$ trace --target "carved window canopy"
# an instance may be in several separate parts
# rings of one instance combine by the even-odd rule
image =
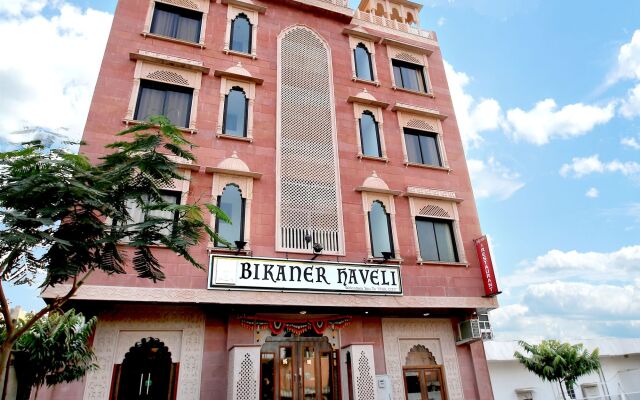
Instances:
[[[391,110],[394,111],[398,111],[418,115],[434,118],[441,120],[445,120],[448,116],[439,112],[439,111],[418,106],[402,103],[396,103]]]
[[[183,58],[145,51],[142,50],[137,53],[130,53],[129,56],[130,60],[143,61],[155,64],[166,65],[189,70],[200,72],[204,74],[209,74],[210,68],[206,67],[200,62]]]
[[[267,7],[250,0],[222,0],[221,2],[224,4],[233,5],[242,8],[250,10],[256,11],[263,14],[267,11]]]
[[[389,38],[383,38],[381,43],[386,45],[390,45],[394,47],[412,51],[413,52],[421,54],[424,54],[428,56],[432,54],[433,50],[412,44],[404,42]]]

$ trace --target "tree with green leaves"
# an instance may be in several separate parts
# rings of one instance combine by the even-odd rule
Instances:
[[[582,344],[572,345],[568,343],[562,343],[556,340],[544,340],[538,345],[532,345],[522,341],[517,342],[530,355],[528,356],[516,351],[513,356],[528,370],[534,373],[544,381],[557,382],[560,387],[560,391],[564,400],[566,397],[563,388],[563,384],[570,387],[574,386],[579,377],[596,371],[600,368],[599,351],[597,348],[590,353]]]
[[[214,204],[177,204],[163,200],[161,191],[184,178],[179,174],[177,160],[193,161],[192,145],[168,119],[160,116],[151,118],[149,123],[134,126],[118,134],[122,139],[106,146],[109,153],[93,166],[84,155],[71,154],[63,150],[48,149],[36,142],[24,144],[22,148],[0,154],[0,287],[0,311],[7,331],[0,346],[0,393],[4,386],[5,371],[11,350],[18,339],[46,314],[60,309],[95,271],[111,274],[123,274],[129,262],[140,278],[162,281],[165,277],[161,265],[151,249],[158,244],[182,257],[195,267],[203,269],[202,265],[190,255],[189,249],[205,236],[222,243],[228,243],[211,229],[204,216],[204,209],[230,224],[228,217]],[[39,271],[45,273],[43,288],[66,283],[71,288],[65,295],[52,300],[22,325],[16,325],[11,319],[9,305],[4,286],[9,282],[16,284],[31,284]],[[133,219],[130,213],[134,206],[147,215],[142,221]]]
[[[28,400],[33,388],[36,388],[35,399],[41,386],[46,385],[51,386],[64,382],[70,382],[81,379],[89,371],[96,368],[95,356],[89,342],[97,321],[95,316],[87,321],[83,315],[72,309],[64,313],[52,312],[35,322],[30,329],[19,338],[14,347],[14,364],[18,383],[17,400]]]

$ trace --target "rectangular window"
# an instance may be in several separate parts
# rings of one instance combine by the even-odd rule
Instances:
[[[197,43],[199,42],[203,15],[202,13],[180,7],[173,6],[162,3],[156,2],[154,9],[153,17],[150,30],[151,33],[164,36],[187,41]]]
[[[438,148],[437,133],[421,131],[412,129],[404,128],[404,134],[407,156],[409,162],[437,166],[442,166],[442,162]]]
[[[128,212],[132,220],[131,223],[143,223],[148,217],[155,217],[159,218],[172,219],[175,224],[178,221],[179,213],[176,211],[151,210],[146,212],[139,207],[136,202],[132,200],[128,200],[127,205]],[[182,193],[175,191],[161,191],[160,194],[162,201],[171,204],[180,204]],[[159,232],[166,236],[171,235],[172,228],[170,227],[166,227]]]
[[[179,86],[160,83],[153,81],[142,80],[140,86],[134,119],[139,120],[144,120],[153,115],[164,115],[174,124],[179,127],[189,127],[193,89]]]
[[[416,225],[421,259],[425,261],[457,262],[459,261],[455,244],[452,221],[447,220],[416,218]]]
[[[395,83],[396,86],[406,89],[421,92],[427,92],[427,87],[424,75],[424,68],[422,65],[414,64],[394,59],[392,59],[392,63]]]

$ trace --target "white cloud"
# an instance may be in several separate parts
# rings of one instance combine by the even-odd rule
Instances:
[[[0,15],[5,14],[14,17],[19,16],[23,14],[32,14],[37,13],[43,10],[46,5],[47,0],[7,0],[0,2]]]
[[[555,281],[530,286],[527,290],[525,296],[525,303],[529,305],[529,311],[555,315],[561,315],[565,318],[576,319],[606,318],[611,320],[620,319],[640,319],[640,280],[636,284],[626,285],[592,284],[588,283]]]
[[[640,245],[636,245],[622,248],[616,251],[608,253],[596,252],[587,252],[552,250],[541,256],[536,257],[533,261],[526,260],[519,263],[519,269],[504,279],[506,285],[512,287],[526,286],[532,284],[560,280],[580,281],[602,284],[600,283],[623,281],[628,282],[635,277],[640,279]]]
[[[447,21],[446,18],[442,17],[440,17],[437,21],[437,25],[439,26],[443,26],[446,22]]]
[[[612,84],[622,79],[640,79],[640,29],[635,31],[630,42],[625,44],[620,47],[618,54],[616,67],[610,75],[607,83]]]
[[[640,144],[636,139],[636,138],[631,137],[621,138],[621,144],[636,150],[640,150]]]
[[[589,188],[585,194],[586,197],[591,198],[596,198],[599,196],[599,192],[597,188],[593,187]]]
[[[470,80],[469,76],[463,72],[457,72],[450,64],[445,61],[444,64],[450,91],[462,140],[465,147],[479,145],[482,141],[481,132],[495,130],[500,127],[502,119],[502,112],[499,103],[494,99],[481,99],[478,101],[465,92],[465,87],[469,84]]]
[[[492,157],[485,163],[484,161],[475,159],[467,159],[468,168],[476,198],[495,198],[499,200],[506,200],[525,185],[520,180],[520,175],[509,170]]]
[[[610,252],[587,252],[552,250],[532,260],[525,260],[518,264],[520,268],[498,282],[507,296],[501,299],[504,305],[490,314],[496,337],[502,339],[558,338],[562,339],[603,336],[637,336],[637,328],[640,322],[640,245],[626,247]]]
[[[620,105],[619,112],[623,117],[630,119],[640,115],[640,83],[633,88],[628,91],[627,98],[622,100]]]
[[[559,109],[554,99],[546,99],[537,103],[532,110],[526,111],[519,108],[511,109],[507,112],[507,129],[515,139],[520,139],[538,145],[543,145],[555,138],[567,138],[581,136],[592,130],[595,126],[606,123],[613,118],[616,104],[612,103],[602,107],[582,104],[583,103],[569,104]]]
[[[606,173],[604,172],[614,173],[619,172],[626,176],[640,174],[640,163],[634,161],[622,162],[615,160],[608,162],[601,162],[598,154],[587,157],[576,157],[572,158],[572,162],[569,164],[566,163],[561,166],[560,173],[563,177],[571,176],[578,178],[595,173]]]
[[[67,128],[71,138],[78,139],[82,132],[113,15],[91,9],[83,10],[63,2],[51,2],[47,8],[47,16],[42,13],[44,2],[21,1],[17,2],[0,2],[4,16],[0,16],[0,37],[12,39],[0,41],[0,54],[8,54],[12,56],[0,58],[0,107],[0,136],[5,136],[26,126],[42,126],[51,129],[62,127]]]

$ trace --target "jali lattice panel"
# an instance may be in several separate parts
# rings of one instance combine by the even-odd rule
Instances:
[[[277,166],[278,180],[277,194],[279,202],[277,236],[279,251],[310,252],[314,242],[322,245],[324,254],[342,254],[344,250],[339,185],[336,135],[330,50],[324,40],[306,27],[296,26],[282,32],[279,37],[279,81]],[[305,236],[311,237],[311,241],[305,240]]]

